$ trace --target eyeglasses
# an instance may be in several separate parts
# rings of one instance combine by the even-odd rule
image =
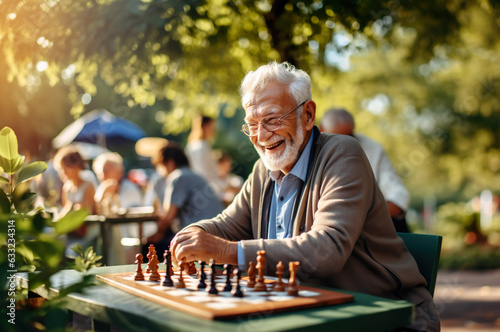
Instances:
[[[265,129],[269,131],[273,132],[277,130],[281,127],[281,121],[287,116],[295,111],[307,102],[306,100],[297,106],[292,110],[279,118],[275,117],[266,119],[264,119],[259,123],[247,123],[243,125],[241,131],[246,135],[250,137],[258,136],[259,124]]]

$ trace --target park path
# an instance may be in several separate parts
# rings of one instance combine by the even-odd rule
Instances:
[[[441,332],[463,332],[467,331],[484,332],[500,331],[500,269],[496,270],[482,271],[438,271],[437,282],[434,297],[436,305],[440,313],[441,321]]]

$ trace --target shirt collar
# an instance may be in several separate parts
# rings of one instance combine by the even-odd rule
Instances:
[[[291,174],[297,177],[303,181],[305,181],[307,174],[307,169],[310,155],[312,147],[312,143],[314,134],[314,131],[312,131],[309,139],[297,162],[295,164],[289,174]],[[271,178],[275,181],[280,180],[283,176],[281,171],[270,171],[269,173]]]

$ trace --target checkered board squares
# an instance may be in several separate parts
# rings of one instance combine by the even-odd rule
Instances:
[[[133,272],[131,273],[122,273],[101,275],[97,276],[98,280],[150,301],[206,319],[231,319],[257,313],[271,313],[344,303],[353,301],[353,296],[338,292],[299,285],[299,296],[288,296],[286,292],[274,292],[273,287],[275,281],[265,279],[268,290],[259,292],[247,287],[247,279],[240,280],[240,286],[244,296],[241,298],[233,297],[231,292],[223,291],[227,276],[221,275],[215,275],[216,287],[218,291],[218,295],[211,295],[205,290],[197,290],[199,281],[196,275],[183,275],[185,288],[166,287],[161,285],[165,272],[160,272],[162,280],[158,282],[148,281],[135,281]],[[178,281],[179,275],[177,271],[172,277],[174,284]],[[210,287],[210,271],[208,271],[205,283]],[[234,290],[235,285],[234,278],[230,278]]]

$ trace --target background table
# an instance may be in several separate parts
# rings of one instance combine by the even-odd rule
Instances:
[[[412,313],[413,304],[400,300],[396,301],[360,293],[340,291],[354,295],[354,302],[345,304],[265,315],[257,313],[253,316],[224,321],[213,321],[201,319],[157,304],[135,296],[108,285],[100,284],[87,290],[82,294],[71,294],[67,301],[67,310],[86,316],[95,321],[95,326],[99,326],[99,331],[109,330],[109,325],[128,331],[214,331],[218,332],[251,331],[312,331],[316,330],[343,331],[353,332],[380,331],[391,328],[407,325]],[[35,290],[39,295],[48,298],[56,294],[58,290],[79,280],[82,274],[72,270],[66,270],[54,276],[52,289],[49,293],[42,288]],[[91,274],[101,274],[125,272],[130,272],[136,269],[135,264],[110,267],[103,267],[92,269]],[[22,287],[26,287],[28,281],[26,276],[18,276],[18,282]]]
[[[109,255],[114,253],[109,253],[111,232],[111,227],[121,224],[128,224],[132,223],[138,225],[139,248],[142,246],[144,237],[143,232],[143,223],[157,221],[159,216],[152,211],[151,212],[147,209],[139,210],[137,207],[136,209],[123,214],[101,215],[90,215],[86,218],[86,222],[91,223],[98,223],[100,228],[100,240],[102,248],[103,264],[108,265],[109,259]],[[137,252],[141,252],[140,248]]]

